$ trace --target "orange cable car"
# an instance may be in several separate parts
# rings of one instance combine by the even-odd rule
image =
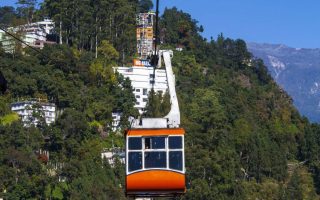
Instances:
[[[125,134],[126,138],[126,192],[127,196],[138,197],[175,196],[184,194],[186,190],[185,183],[185,171],[184,137],[185,133],[184,128],[179,128],[180,122],[180,114],[178,102],[176,95],[174,77],[171,64],[172,51],[163,50],[159,52],[159,64],[163,60],[165,64],[169,92],[171,104],[171,109],[168,115],[163,118],[148,118],[136,119],[132,121],[132,129],[126,130]]]
[[[126,182],[127,194],[137,196],[168,196],[182,194],[185,192],[185,177],[184,154],[184,129],[180,128],[175,129],[134,129],[126,131],[126,149],[127,147],[126,156],[127,160],[126,173],[127,171]]]

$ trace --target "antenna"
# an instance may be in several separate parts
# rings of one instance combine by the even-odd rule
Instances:
[[[157,49],[159,33],[158,27],[159,19],[158,21],[159,17],[159,0],[157,0],[156,5],[156,18],[155,33],[155,52],[156,56],[158,54]]]

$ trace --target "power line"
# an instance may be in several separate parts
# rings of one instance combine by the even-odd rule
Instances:
[[[0,29],[6,33],[8,35],[12,37],[18,41],[22,43],[35,51],[47,57],[47,56],[37,49],[28,44],[13,34],[7,31],[5,28],[1,27],[0,28]]]
[[[4,28],[0,26],[0,30],[4,31],[7,34],[12,37],[16,40],[22,43],[28,47],[35,51],[54,63],[56,63],[56,60],[54,59],[52,59],[50,55],[47,55],[38,49],[28,44],[13,34],[9,32]],[[74,80],[73,76],[71,79],[74,81]]]

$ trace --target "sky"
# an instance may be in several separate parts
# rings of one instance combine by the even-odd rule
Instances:
[[[246,41],[251,42],[282,44],[297,48],[320,48],[320,0],[160,0],[160,9],[162,13],[165,7],[170,8],[174,6],[188,13],[202,25],[205,29],[203,36],[209,39],[213,36],[214,40],[218,34],[223,33],[225,37],[236,39],[240,38]],[[0,0],[0,6],[9,5],[15,5],[16,0]]]

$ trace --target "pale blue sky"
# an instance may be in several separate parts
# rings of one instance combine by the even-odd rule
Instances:
[[[230,0],[160,0],[160,6],[163,11],[164,7],[170,7],[175,6],[182,10],[191,14],[193,18],[199,21],[199,24],[203,25],[205,29],[203,36],[209,38],[213,35],[214,39],[221,32],[226,36],[234,39],[239,38],[253,42],[281,43],[293,47],[316,48],[320,48],[320,0]],[[0,0],[0,6],[9,5],[14,5],[16,0]]]

